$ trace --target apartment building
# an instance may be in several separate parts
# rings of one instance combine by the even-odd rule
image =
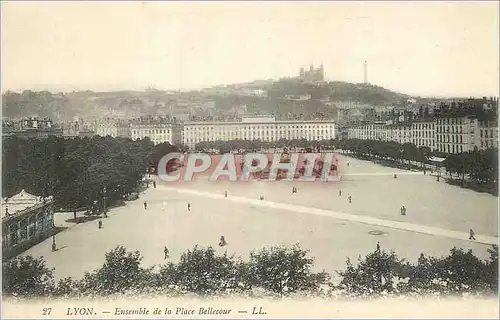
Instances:
[[[458,153],[472,151],[476,145],[476,135],[479,133],[477,129],[478,127],[478,120],[471,116],[465,116],[463,117],[444,117],[436,119],[436,143],[438,151],[446,153]]]
[[[412,133],[411,135],[412,143],[419,147],[427,147],[432,150],[436,150],[436,145],[435,141],[436,137],[436,125],[434,120],[418,120],[412,123],[411,128]]]
[[[95,126],[94,128],[95,134],[103,137],[108,136],[115,137],[119,137],[130,138],[130,131],[129,122],[124,120],[105,118],[107,119],[102,119],[95,122]]]
[[[445,116],[430,120],[418,120],[414,121],[410,124],[404,124],[386,125],[379,123],[372,123],[348,128],[348,138],[353,139],[392,141],[402,144],[407,143],[412,143],[418,147],[429,147],[431,150],[451,154],[471,151],[475,148],[481,149],[485,149],[493,147],[498,147],[498,121],[479,120],[473,116],[460,116],[456,117]]]
[[[240,122],[188,122],[184,123],[183,138],[183,143],[193,150],[197,143],[207,141],[215,141],[220,140],[224,141],[237,139],[248,140],[275,141],[282,139],[290,140],[295,139],[319,140],[335,138],[335,126],[333,121],[276,121],[274,116],[261,115],[263,116],[244,116]]]
[[[389,125],[387,129],[388,130],[387,137],[388,137],[387,141],[394,141],[401,144],[410,143],[412,142],[412,126],[409,124],[395,124],[393,125]]]
[[[349,128],[347,133],[349,139],[377,140],[388,141],[388,135],[389,131],[387,129],[387,125],[382,122],[378,123],[374,123],[362,125],[354,126],[356,127]]]
[[[486,149],[492,147],[498,148],[498,132],[499,130],[498,125],[498,121],[479,120],[477,121],[478,129],[478,134],[475,135],[476,140],[475,141],[475,145],[480,149]]]
[[[182,143],[182,125],[165,119],[139,119],[134,121],[130,125],[130,134],[132,140],[143,139],[147,137],[156,145],[162,143],[167,142],[173,145]]]

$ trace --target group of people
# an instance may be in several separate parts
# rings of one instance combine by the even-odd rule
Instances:
[[[349,194],[348,199],[349,203],[352,203],[352,196],[350,195]],[[338,194],[340,196],[342,196],[342,191],[343,190],[339,189]]]

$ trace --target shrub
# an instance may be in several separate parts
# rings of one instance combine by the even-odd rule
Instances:
[[[180,261],[174,271],[174,282],[183,290],[201,294],[210,294],[227,291],[229,289],[235,289],[238,287],[239,275],[238,269],[233,257],[226,254],[218,257],[212,247],[204,248],[199,248],[195,245],[194,249],[188,251],[182,254]],[[167,275],[167,280],[170,275],[173,267],[169,265],[168,269],[163,269],[163,275]]]
[[[48,295],[54,291],[54,284],[53,269],[47,268],[43,257],[35,258],[28,256],[22,256],[3,263],[3,271],[2,284],[3,294],[7,295],[31,297]]]
[[[94,289],[98,289],[97,292],[106,294],[120,292],[127,290],[139,288],[142,281],[147,274],[146,270],[142,269],[140,265],[142,258],[139,251],[129,252],[122,246],[119,246],[105,254],[105,262],[101,268],[95,271],[95,275],[89,274],[86,280],[90,280],[91,285]],[[97,282],[92,284],[92,281],[96,281]]]
[[[329,277],[325,272],[317,273],[312,272],[313,259],[307,257],[308,251],[302,249],[297,245],[290,248],[284,247],[278,247],[264,248],[257,252],[250,253],[250,260],[244,269],[245,278],[247,287],[259,287],[281,294],[299,291],[312,290],[318,289],[321,284],[326,283]]]
[[[358,259],[358,265],[354,266],[348,258],[347,263],[347,270],[338,273],[342,278],[339,288],[347,291],[347,293],[357,295],[366,295],[397,292],[404,290],[404,279],[408,277],[410,272],[410,265],[402,259],[399,259],[394,252],[378,251],[369,254],[363,259]]]

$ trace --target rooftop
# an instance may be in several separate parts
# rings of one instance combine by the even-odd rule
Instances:
[[[2,199],[2,206],[1,215],[2,219],[8,216],[16,215],[24,211],[33,207],[37,207],[53,201],[53,197],[44,198],[30,194],[23,189],[18,193],[9,198]]]

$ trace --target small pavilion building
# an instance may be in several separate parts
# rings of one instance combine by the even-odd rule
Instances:
[[[2,199],[2,208],[1,212],[2,222],[2,252],[4,258],[8,258],[17,254],[40,242],[53,234],[54,230],[54,202],[52,196],[46,198],[38,197],[29,193],[22,189],[20,192],[9,198]]]

